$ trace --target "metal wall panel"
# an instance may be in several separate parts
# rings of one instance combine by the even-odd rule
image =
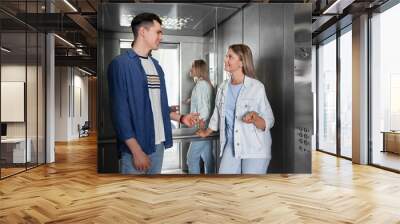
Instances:
[[[115,172],[119,172],[119,165],[118,154],[115,148],[116,142],[114,136],[114,129],[110,120],[111,117],[109,107],[110,109],[107,76],[107,72],[108,66],[114,57],[120,54],[119,38],[118,35],[100,29],[98,30],[97,45],[97,71],[98,77],[97,81],[98,85],[97,101],[98,103],[97,107],[98,115],[97,117],[98,121],[98,165],[97,170],[102,173]],[[113,15],[109,15],[104,5],[99,5],[98,18],[99,27],[101,27],[106,18],[112,18]]]
[[[300,173],[311,173],[311,157],[313,125],[313,105],[312,82],[311,60],[312,50],[311,45],[312,39],[312,35],[310,23],[311,19],[311,4],[296,4],[294,7],[294,49],[295,53],[294,58],[294,96],[295,130],[294,153],[292,157],[294,160],[293,172]]]
[[[257,77],[265,86],[268,97],[275,116],[275,124],[271,131],[272,137],[272,158],[268,172],[277,173],[311,173],[311,140],[313,113],[311,85],[311,4],[250,4],[227,21],[219,26],[218,45],[220,59],[218,64],[223,66],[223,57],[228,46],[233,43],[240,43],[239,26],[242,18],[243,30],[242,37],[245,44],[249,45],[252,50],[255,64]],[[219,72],[222,79],[222,67]]]
[[[242,11],[239,11],[236,13],[227,20],[221,24],[217,28],[218,32],[217,37],[217,48],[218,72],[217,78],[220,82],[218,84],[222,83],[223,79],[224,67],[224,58],[227,52],[228,47],[233,44],[242,43]],[[219,11],[218,9],[217,13],[218,15]]]
[[[285,109],[285,95],[287,92],[282,90],[289,89],[285,87],[284,64],[284,26],[284,13],[283,5],[279,4],[275,4],[271,5],[267,4],[262,4],[260,7],[260,21],[262,21],[260,28],[260,64],[257,78],[265,84],[267,96],[270,102],[275,118],[275,124],[271,131],[272,139],[272,159],[269,167],[268,172],[284,172],[284,167],[287,167],[285,158],[284,160],[284,155],[287,149],[286,145],[288,138],[285,127],[285,119],[287,111]]]
[[[260,71],[257,69],[260,64],[259,62],[260,58],[260,52],[259,54],[260,48],[259,49],[260,43],[260,17],[259,12],[260,8],[258,4],[253,4],[246,7],[243,10],[243,42],[247,44],[251,49],[253,54],[253,58],[256,70],[256,71]]]

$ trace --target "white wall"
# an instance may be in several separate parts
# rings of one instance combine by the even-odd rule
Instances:
[[[72,137],[73,138],[77,138],[79,137],[78,128],[78,124],[83,125],[85,121],[88,121],[88,78],[87,76],[83,77],[83,73],[82,73],[75,69],[74,72],[74,84],[73,82],[74,88],[73,97],[74,101],[72,104],[75,106],[72,110],[72,115],[71,126],[72,128],[70,133]]]
[[[40,163],[44,163],[45,138],[44,140],[45,131],[44,128],[45,124],[44,109],[44,77],[41,66],[36,66],[14,63],[16,64],[3,64],[1,67],[1,82],[25,82],[26,98],[26,106],[24,102],[20,112],[26,114],[26,120],[19,122],[7,122],[7,138],[25,138],[25,135],[29,139],[32,157],[32,161],[35,162],[38,157]],[[9,107],[2,107],[0,110],[13,113],[13,111],[6,111],[8,110],[14,110]],[[8,96],[3,94],[2,98]],[[39,156],[36,156],[38,152]]]
[[[7,65],[2,65],[1,68],[1,81],[8,82],[8,81],[13,82],[17,81],[18,82],[25,82],[26,84],[26,67],[24,63],[24,65],[14,64],[9,64]],[[25,122],[9,122],[11,123],[7,123],[7,136],[10,137],[25,137]],[[1,110],[6,110],[9,108],[1,108]]]
[[[55,141],[68,141],[79,138],[78,128],[78,124],[83,125],[88,119],[88,78],[81,72],[78,69],[70,67],[56,67],[55,100]],[[81,107],[81,113],[80,110],[80,105]]]
[[[37,118],[36,109],[37,105],[36,82],[38,82],[31,77],[32,74],[36,75],[36,66],[28,66],[17,64],[7,64],[1,66],[1,81],[20,82],[26,82],[26,72],[28,72],[28,83],[29,85],[27,89],[27,103],[29,108],[27,110],[28,134],[30,138],[29,134],[34,132],[36,137],[36,124]],[[7,122],[7,137],[25,137],[25,127],[26,121],[24,122]],[[6,110],[9,108],[1,108],[1,110]],[[41,70],[38,71],[41,72]]]

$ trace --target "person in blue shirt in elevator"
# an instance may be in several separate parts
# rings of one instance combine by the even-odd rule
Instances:
[[[219,170],[219,174],[266,174],[271,156],[271,146],[272,142],[271,138],[270,131],[274,124],[274,118],[272,110],[266,95],[265,87],[261,82],[255,79],[255,73],[251,50],[247,45],[241,44],[235,44],[230,46],[224,60],[224,68],[230,75],[230,79],[224,81],[218,88],[215,103],[215,108],[209,123],[208,129],[202,129],[197,132],[199,136],[204,137],[208,136],[214,131],[220,130],[220,146],[221,150],[220,154],[221,160]]]
[[[150,13],[141,13],[134,17],[131,24],[134,37],[134,42],[131,49],[113,59],[108,68],[108,83],[110,99],[112,120],[116,132],[118,149],[121,157],[120,164],[121,173],[126,174],[159,174],[161,171],[164,153],[164,149],[172,146],[172,139],[171,120],[179,121],[187,126],[192,127],[198,122],[198,114],[194,113],[185,115],[181,115],[170,110],[168,103],[167,94],[163,70],[156,59],[151,56],[151,50],[157,50],[162,38],[162,21],[157,15]]]
[[[190,113],[199,113],[199,118],[201,121],[202,128],[207,127],[213,105],[212,107],[213,95],[213,87],[210,81],[209,77],[208,66],[204,60],[195,60],[192,64],[190,75],[193,79],[195,83],[195,85],[192,91],[190,101]],[[193,141],[190,145],[187,155],[187,163],[189,171],[189,174],[200,174],[200,160],[202,160],[204,164],[204,170],[206,174],[215,173],[214,156],[213,154],[211,141]]]

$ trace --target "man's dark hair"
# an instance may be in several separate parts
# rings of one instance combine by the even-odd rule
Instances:
[[[150,13],[143,13],[136,15],[133,19],[131,23],[132,32],[133,32],[135,40],[137,38],[140,27],[146,26],[153,25],[154,20],[158,22],[161,26],[162,24],[162,22],[160,18],[156,14]]]

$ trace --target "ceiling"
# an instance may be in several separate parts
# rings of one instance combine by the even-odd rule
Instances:
[[[54,32],[62,38],[76,46],[74,47],[59,38],[55,38],[56,50],[56,61],[59,65],[72,64],[79,66],[84,66],[96,71],[96,44],[97,30],[117,32],[131,32],[129,24],[133,16],[145,11],[153,12],[168,21],[162,23],[173,25],[180,24],[182,29],[175,29],[164,26],[164,34],[169,35],[179,35],[202,36],[214,27],[216,23],[221,23],[251,1],[230,1],[237,3],[228,3],[229,1],[187,1],[183,0],[178,3],[170,1],[161,0],[157,1],[141,0],[122,1],[118,0],[47,0],[50,6],[46,8],[45,0],[33,1],[19,0],[0,0],[0,25],[3,33],[4,43],[9,42],[7,48],[14,48],[21,53],[25,43],[17,34],[25,31],[27,27],[32,31],[47,32]],[[346,21],[346,15],[351,24],[351,17],[382,4],[388,0],[338,0],[340,4],[335,4],[335,0],[264,0],[250,2],[279,3],[311,3],[313,12],[313,40],[317,41],[326,37],[336,30],[337,20]],[[27,53],[34,52],[34,44],[28,44]],[[103,10],[103,18],[98,21],[97,15],[99,10]],[[347,22],[340,22],[341,26],[345,26]],[[48,13],[51,7],[53,13]],[[324,14],[328,9],[330,10],[328,14]]]
[[[103,17],[98,28],[103,31],[120,32],[131,32],[130,23],[133,17],[138,14],[144,12],[151,12],[160,16],[163,20],[164,34],[168,35],[195,36],[202,36],[216,26],[216,22],[220,23],[240,9],[245,3],[235,4],[204,4],[182,3],[163,3],[141,4],[121,3],[119,4],[109,3],[102,5],[101,9]],[[180,19],[182,26],[175,26]]]

